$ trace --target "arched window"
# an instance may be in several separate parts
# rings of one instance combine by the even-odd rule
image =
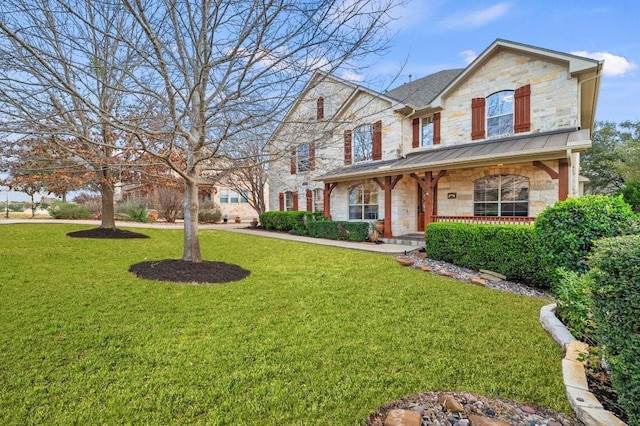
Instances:
[[[377,186],[373,183],[369,182],[365,182],[353,186],[349,188],[349,219],[358,220],[373,220],[378,219],[378,193]]]
[[[526,176],[512,175],[493,175],[477,179],[474,183],[474,216],[528,216],[529,210],[529,180]]]
[[[493,94],[487,97],[487,137],[492,137],[513,134],[514,130],[514,118],[513,114],[514,110],[514,92],[509,90],[504,90]]]
[[[370,123],[356,127],[353,131],[353,162],[355,163],[363,161],[372,160],[373,156],[373,127]]]

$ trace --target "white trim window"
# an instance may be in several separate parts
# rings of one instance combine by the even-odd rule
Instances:
[[[508,90],[493,93],[486,98],[487,104],[487,137],[493,137],[513,134],[514,130],[514,91]]]
[[[373,124],[365,124],[357,127],[353,130],[353,161],[354,163],[373,160]]]
[[[294,204],[293,199],[293,193],[292,191],[288,191],[284,193],[284,203],[285,211],[293,211]]]
[[[309,144],[303,144],[298,147],[297,154],[297,172],[305,172],[310,170],[310,148]]]
[[[434,125],[433,116],[430,116],[421,118],[421,147],[433,146],[434,132]]]
[[[478,179],[474,181],[474,216],[529,216],[529,178],[517,175],[492,175]]]
[[[373,220],[378,219],[378,186],[371,182],[363,182],[350,187],[348,192],[349,214],[349,220]]]
[[[323,213],[324,211],[324,190],[319,188],[313,190],[312,194],[313,200],[313,210],[314,212]]]

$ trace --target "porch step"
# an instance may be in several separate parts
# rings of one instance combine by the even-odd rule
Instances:
[[[420,233],[411,234],[399,236],[395,236],[390,238],[381,238],[385,243],[389,244],[408,245],[418,247],[425,247],[424,234]]]

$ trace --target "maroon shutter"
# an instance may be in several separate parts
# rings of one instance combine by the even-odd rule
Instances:
[[[485,139],[485,98],[473,98],[472,101],[472,121],[471,140]]]
[[[309,170],[314,172],[315,168],[315,143],[311,141],[309,148]]]
[[[325,98],[321,97],[317,99],[317,120],[323,120],[324,118],[324,99]]]
[[[515,133],[531,131],[530,110],[530,85],[526,85],[515,90],[514,97],[514,131]]]
[[[382,159],[382,125],[381,121],[376,121],[373,126],[373,138],[372,157],[373,161]]]
[[[412,148],[418,148],[420,145],[420,119],[415,117],[412,121]]]
[[[313,210],[313,195],[312,190],[308,189],[307,188],[305,192],[306,198],[306,208],[307,212],[312,212]]]
[[[285,206],[284,193],[280,192],[282,193],[279,193],[279,211],[283,211],[285,210]]]
[[[440,114],[439,112],[434,114],[433,119],[433,144],[435,145],[440,144],[441,140],[441,112]]]
[[[350,130],[345,130],[344,133],[344,159],[345,165],[351,165],[352,163],[352,131]]]
[[[296,174],[296,150],[291,151],[290,174]]]
[[[292,193],[293,197],[293,211],[298,211],[298,192],[294,192]]]

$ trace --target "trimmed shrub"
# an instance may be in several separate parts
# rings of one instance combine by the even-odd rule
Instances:
[[[51,204],[48,209],[49,214],[56,219],[91,219],[92,215],[90,210],[88,207],[80,205],[73,203],[65,203],[56,201]]]
[[[595,240],[605,237],[612,237],[627,234],[632,232],[635,216],[631,208],[620,196],[616,197],[589,195],[575,198],[570,198],[544,210],[537,218],[534,225],[545,251],[554,266],[583,273],[587,271],[585,259],[590,251]]]
[[[126,202],[119,203],[116,208],[116,215],[123,220],[128,221],[147,223],[151,222],[151,219],[147,215],[146,208],[134,202],[128,201],[124,201]]]
[[[464,267],[477,270],[482,269],[492,270],[507,276],[510,280],[520,282],[543,289],[549,288],[551,281],[551,266],[541,253],[539,241],[532,227],[523,225],[495,225],[452,223],[441,222],[428,224],[425,234],[425,249],[428,257],[437,260],[442,260]]]
[[[201,223],[216,223],[222,221],[222,214],[218,207],[213,209],[210,209],[199,211],[198,216],[198,221]]]
[[[369,233],[369,222],[331,221],[311,221],[307,223],[308,231],[308,235],[314,237],[325,238],[335,240],[344,240],[360,242],[365,241]]]
[[[595,332],[609,367],[612,384],[619,394],[619,400],[629,417],[629,425],[640,426],[640,316],[637,311],[640,306],[640,235],[604,239],[596,243],[593,252],[587,260],[591,269],[589,273],[594,282],[593,295],[593,311],[597,326]]]
[[[306,218],[308,214],[307,212],[299,211],[272,211],[263,213],[259,217],[260,223],[264,229],[271,230],[285,231],[306,232]]]
[[[593,305],[592,296],[593,280],[587,275],[582,275],[577,272],[559,268],[559,274],[561,278],[554,286],[554,294],[557,301],[557,312],[563,323],[568,326],[573,335],[579,340],[586,341],[590,340],[594,330],[595,324],[593,317]]]

